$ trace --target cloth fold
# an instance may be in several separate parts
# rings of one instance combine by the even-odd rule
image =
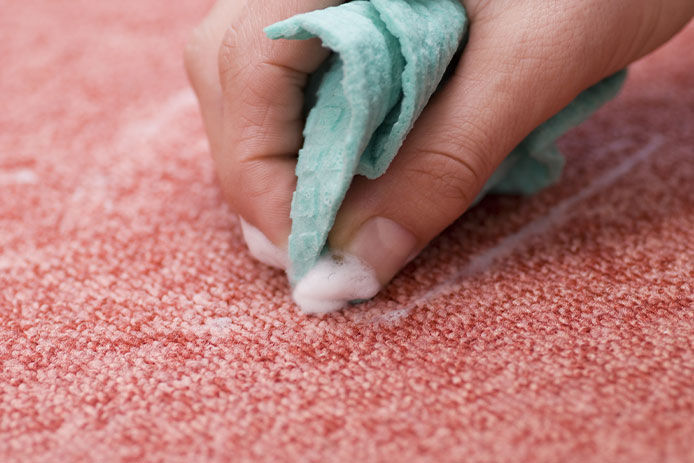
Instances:
[[[310,106],[304,131],[304,145],[300,151],[296,169],[297,185],[291,208],[292,228],[289,240],[289,278],[294,285],[315,265],[322,253],[327,252],[327,238],[338,210],[355,174],[375,178],[384,173],[443,77],[447,67],[460,47],[468,26],[465,10],[458,0],[371,0],[350,2],[338,6],[298,15],[265,28],[269,38],[302,40],[317,37],[334,53],[311,78],[306,91],[306,100]],[[605,102],[615,96],[625,78],[622,72],[597,84],[583,93],[561,112],[537,129],[508,156],[485,186],[478,199],[490,192],[531,194],[558,180],[564,162],[554,143],[565,131],[583,121]]]

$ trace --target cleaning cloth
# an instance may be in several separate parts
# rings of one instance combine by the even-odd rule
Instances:
[[[371,0],[350,2],[338,6],[298,15],[265,28],[269,38],[302,40],[318,37],[333,53],[310,79],[306,92],[307,116],[304,132],[304,144],[299,154],[296,170],[297,184],[291,207],[292,230],[289,239],[289,278],[294,285],[315,265],[322,254],[328,252],[326,242],[338,210],[355,175],[376,178],[384,173],[438,85],[465,37],[468,25],[465,11],[459,0]],[[479,197],[490,192],[531,194],[559,179],[564,162],[554,143],[565,131],[581,122],[618,92],[624,79],[623,72],[602,81],[581,94],[566,108],[532,133],[507,157],[485,186]]]

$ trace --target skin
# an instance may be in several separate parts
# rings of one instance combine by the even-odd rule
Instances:
[[[694,2],[690,0],[464,0],[471,23],[469,42],[453,76],[444,88],[433,97],[386,174],[375,180],[356,177],[342,206],[328,242],[332,249],[351,251],[360,228],[372,217],[385,217],[400,225],[413,236],[397,262],[370,262],[382,283],[389,281],[412,253],[418,251],[463,213],[499,163],[528,133],[561,109],[581,91],[661,46],[687,24],[694,14]],[[289,214],[292,193],[295,187],[294,165],[301,145],[303,88],[309,76],[329,54],[318,41],[271,41],[264,36],[263,27],[296,14],[343,3],[325,0],[219,0],[189,39],[185,52],[185,66],[198,98],[223,193],[235,212],[260,230],[276,245],[285,249],[291,225]]]

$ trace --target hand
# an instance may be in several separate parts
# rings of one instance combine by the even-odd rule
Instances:
[[[339,213],[329,240],[330,248],[352,253],[373,266],[381,283],[386,284],[408,260],[464,212],[498,164],[532,130],[568,104],[578,93],[665,43],[694,16],[694,3],[690,0],[586,0],[470,0],[464,2],[471,22],[469,42],[454,75],[430,102],[387,173],[374,181],[356,177]],[[342,3],[328,0],[219,0],[190,39],[185,52],[186,69],[198,97],[222,189],[233,209],[280,248],[285,248],[291,225],[289,215],[297,153],[302,144],[302,90],[308,75],[317,69],[328,53],[318,41],[271,41],[264,36],[263,27],[296,14]]]

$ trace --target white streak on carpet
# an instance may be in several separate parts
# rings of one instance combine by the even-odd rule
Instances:
[[[28,184],[36,184],[38,181],[38,177],[36,173],[32,170],[28,169],[14,169],[16,170],[0,171],[0,186],[4,186]]]
[[[379,318],[379,322],[394,322],[408,316],[411,311],[416,307],[439,297],[450,293],[456,289],[461,279],[477,274],[489,268],[496,262],[509,256],[529,243],[530,239],[543,234],[564,223],[570,219],[577,204],[613,184],[639,164],[645,161],[659,149],[665,142],[665,137],[656,134],[644,147],[614,167],[606,171],[576,194],[551,207],[546,214],[533,220],[514,233],[503,238],[494,246],[478,254],[471,256],[467,264],[450,277],[421,295],[405,307],[390,312]],[[626,141],[622,139],[614,142],[607,147],[606,151],[609,152],[623,148]]]

